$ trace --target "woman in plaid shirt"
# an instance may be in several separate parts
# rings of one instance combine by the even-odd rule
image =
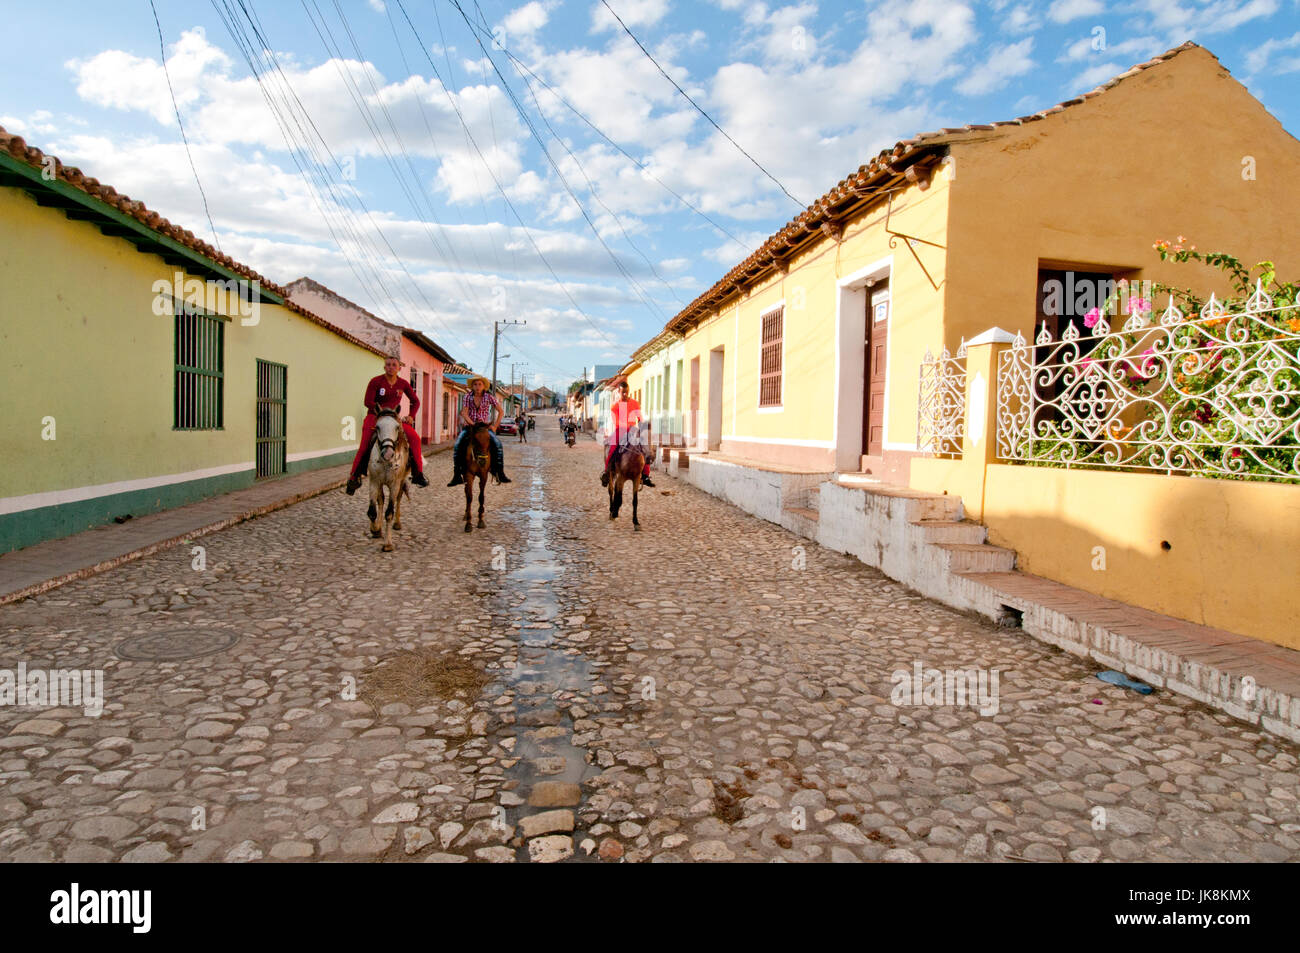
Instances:
[[[513,482],[503,473],[503,447],[495,431],[503,413],[500,401],[488,391],[488,381],[485,377],[477,376],[470,379],[471,394],[463,401],[460,414],[462,428],[453,451],[454,475],[448,487],[463,484],[462,459],[465,445],[472,426],[478,423],[488,424],[490,431],[492,459],[492,472],[500,484]]]

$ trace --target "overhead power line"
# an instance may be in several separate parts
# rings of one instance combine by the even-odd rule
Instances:
[[[792,201],[802,209],[808,204],[801,201],[792,195],[781,182],[742,147],[667,73],[651,53],[630,30],[606,0],[601,0],[602,5],[608,10],[625,32],[636,44],[657,69],[673,86],[704,118]]]
[[[205,213],[212,231],[214,242],[218,252],[222,252],[217,231],[210,212],[205,192],[195,165],[170,77],[163,35],[154,2],[150,0],[150,5],[157,30],[160,47],[160,58],[184,146],[201,198]]]

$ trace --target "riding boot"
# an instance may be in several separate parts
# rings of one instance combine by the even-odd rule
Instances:
[[[350,496],[355,494],[356,490],[360,488],[362,482],[361,478],[354,475],[350,475],[345,486],[345,492]]]
[[[642,477],[641,484],[642,486],[651,487],[655,487],[651,480],[649,472],[645,472]]]
[[[458,455],[454,463],[454,471],[452,480],[446,485],[449,487],[460,485],[464,483],[461,463]]]
[[[457,439],[452,451],[453,459],[453,479],[446,485],[449,487],[460,485],[464,483],[462,464],[463,453],[467,438],[465,437],[466,432],[462,430],[461,434]]]

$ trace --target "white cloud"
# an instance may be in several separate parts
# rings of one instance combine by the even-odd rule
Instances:
[[[670,6],[668,0],[612,0],[609,6],[629,29],[640,26],[651,26],[659,22],[668,13]],[[622,31],[622,28],[603,3],[597,2],[591,8],[591,32],[597,33],[609,30]]]
[[[1017,43],[995,49],[984,62],[971,71],[956,87],[959,92],[968,96],[982,95],[1004,87],[1011,78],[1028,73],[1036,65],[1029,57],[1033,47],[1033,37],[1027,37]]]
[[[1149,14],[1151,27],[1164,32],[1171,44],[1180,43],[1200,33],[1211,34],[1228,32],[1252,20],[1271,17],[1279,9],[1279,0],[1198,0],[1189,4],[1186,0],[1139,0],[1139,8]]]
[[[1100,56],[1108,59],[1116,57],[1127,58],[1135,62],[1143,62],[1165,50],[1164,41],[1157,37],[1148,35],[1136,37],[1114,44],[1105,44],[1101,50],[1093,49],[1097,41],[1093,36],[1082,37],[1070,44],[1059,61],[1064,62],[1082,61],[1094,56]]]
[[[1048,10],[1048,17],[1056,23],[1066,23],[1087,16],[1099,16],[1105,12],[1105,5],[1099,0],[1054,0]]]
[[[509,46],[514,37],[530,35],[543,28],[549,20],[549,11],[554,4],[533,1],[511,11],[500,23],[505,35],[505,44]]]
[[[384,0],[367,0],[368,4],[373,11],[377,13],[385,13],[386,7]]]
[[[1288,50],[1300,48],[1300,31],[1288,38],[1282,39],[1270,39],[1246,54],[1247,73],[1252,76],[1266,69],[1274,53],[1281,50]],[[1300,70],[1300,57],[1282,58],[1269,73],[1282,74]]]
[[[1013,8],[1003,21],[1003,32],[1019,33],[1034,32],[1040,28],[1041,24],[1031,7],[1024,5]]]
[[[223,51],[208,43],[201,27],[183,32],[167,59],[167,74],[160,62],[151,58],[142,58],[121,50],[104,51],[86,60],[71,59],[66,65],[77,75],[77,94],[84,100],[100,106],[127,110],[136,109],[147,111],[158,123],[174,124],[174,108],[168,86],[168,73],[178,106],[183,108],[201,98],[205,81],[227,71],[231,62]]]

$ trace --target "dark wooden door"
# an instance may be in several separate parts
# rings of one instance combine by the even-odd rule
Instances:
[[[887,279],[879,281],[867,290],[866,338],[865,343],[865,378],[863,428],[863,453],[869,456],[881,456],[883,452],[884,415],[890,298]]]

